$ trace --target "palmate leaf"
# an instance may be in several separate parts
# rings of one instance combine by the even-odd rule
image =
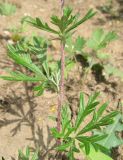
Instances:
[[[118,138],[117,132],[122,132],[123,130],[123,125],[121,121],[121,119],[122,115],[120,114],[119,114],[115,117],[114,122],[114,123],[110,125],[109,125],[101,131],[102,130],[96,130],[94,131],[94,135],[101,135],[108,134],[108,136],[106,138],[98,143],[104,146],[108,149],[113,149],[111,148],[116,147],[122,144],[123,144],[123,140],[119,137]]]
[[[97,13],[95,12],[91,9],[90,9],[84,17],[85,18],[83,18],[79,20],[76,18],[78,18],[78,14],[72,15],[72,9],[68,7],[66,8],[64,8],[63,14],[64,15],[60,18],[54,15],[51,18],[51,23],[57,26],[59,29],[58,31],[50,27],[49,25],[38,18],[35,19],[30,17],[26,18],[25,21],[35,27],[45,31],[50,32],[54,34],[59,35],[59,38],[68,37],[68,34],[72,32],[71,31],[78,27],[80,25],[84,22],[91,18],[92,17]]]
[[[99,103],[97,100],[97,98],[99,94],[99,92],[96,93],[91,95],[86,103],[84,101],[84,94],[82,93],[80,93],[80,101],[78,114],[76,120],[74,124],[71,124],[71,118],[69,110],[69,106],[66,106],[62,111],[62,131],[59,133],[56,128],[53,132],[53,135],[55,138],[60,137],[62,141],[61,145],[57,148],[58,150],[68,152],[68,158],[72,160],[75,160],[74,154],[84,150],[86,155],[89,155],[91,158],[91,150],[93,146],[94,150],[103,156],[108,158],[108,156],[106,156],[103,154],[101,154],[100,150],[106,153],[109,153],[109,150],[104,146],[101,143],[99,143],[108,138],[108,132],[103,134],[92,134],[92,131],[95,129],[99,129],[103,126],[105,126],[113,123],[114,122],[114,118],[119,112],[114,111],[108,114],[103,116],[104,111],[105,111],[108,104],[109,103],[105,103],[100,106],[99,109],[96,109]],[[84,124],[84,127],[82,124],[85,118],[87,118],[90,113],[92,117],[92,119],[86,124]],[[89,134],[91,136],[86,136]]]
[[[75,41],[73,41],[71,36],[70,35],[68,39],[67,37],[65,48],[66,52],[68,52],[70,58],[71,57],[73,56],[77,53],[81,53],[83,48],[84,48],[86,42],[84,38],[79,36],[77,37]]]
[[[45,75],[44,75],[38,66],[33,63],[29,54],[19,54],[17,50],[16,52],[16,48],[15,48],[11,45],[8,46],[9,52],[9,56],[18,64],[23,66],[27,68],[33,72],[38,76],[44,80],[45,79],[46,79]]]
[[[53,15],[51,18],[51,23],[52,23],[58,27],[62,34],[64,32],[67,27],[68,29],[68,26],[72,24],[76,19],[77,18],[77,14],[73,16],[72,14],[71,16],[72,10],[72,9],[68,7],[65,7],[63,11],[63,16],[60,18],[56,16]]]
[[[60,66],[55,62],[53,63],[56,63],[57,67],[53,68],[52,65],[47,57],[45,53],[46,52],[39,49],[43,49],[42,48],[40,48],[41,44],[43,48],[46,47],[47,47],[47,44],[43,41],[42,37],[41,39],[33,37],[32,44],[31,41],[27,40],[21,43],[21,42],[19,43],[15,46],[9,45],[8,47],[9,51],[9,55],[15,62],[16,63],[28,69],[33,72],[29,75],[29,76],[25,74],[20,72],[21,71],[17,71],[11,72],[13,71],[8,71],[9,75],[4,75],[0,76],[0,78],[7,80],[14,81],[25,81],[36,82],[40,82],[39,86],[34,87],[34,91],[37,91],[37,94],[35,95],[39,96],[43,94],[44,90],[49,89],[53,91],[58,92],[59,91],[60,73]],[[39,62],[36,61],[36,64],[32,62],[31,56],[29,55],[34,54],[32,55],[36,54],[32,51],[35,51],[37,55],[38,54]],[[31,44],[31,48],[30,46]],[[37,52],[38,49],[38,53]]]
[[[45,23],[38,18],[34,19],[35,18],[27,17],[29,18],[25,19],[26,22],[31,25],[39,29],[49,32],[56,34],[59,34],[59,32],[53,29],[46,23]]]
[[[93,48],[92,49],[97,51],[98,50],[105,48],[109,42],[110,43],[112,41],[116,40],[118,37],[116,33],[112,31],[107,33],[105,33],[103,29],[97,29],[92,33],[92,37],[87,41],[87,45],[89,48]]]

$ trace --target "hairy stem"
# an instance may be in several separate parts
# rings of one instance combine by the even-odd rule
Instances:
[[[61,10],[63,16],[63,14],[64,2],[64,0],[60,0],[61,2]]]
[[[61,42],[61,76],[60,85],[60,89],[58,99],[58,114],[57,119],[58,117],[57,128],[60,133],[61,127],[60,128],[61,125],[61,107],[63,106],[64,100],[64,77],[65,63],[65,55],[64,48],[64,44],[65,43]]]
[[[61,41],[61,76],[60,85],[60,89],[58,97],[58,108],[57,123],[57,129],[60,133],[61,129],[61,109],[63,105],[64,101],[64,77],[65,63],[65,45],[63,41]],[[61,6],[62,16],[63,14],[64,0],[60,0],[61,2]],[[58,146],[60,144],[60,140],[58,140]]]

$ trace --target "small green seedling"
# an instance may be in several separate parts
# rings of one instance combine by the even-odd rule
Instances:
[[[30,152],[29,146],[28,148],[27,146],[26,151],[24,154],[20,149],[18,152],[18,160],[39,160],[38,153],[39,152],[34,152],[32,155]]]
[[[38,152],[36,151],[33,153],[31,153],[29,147],[26,147],[26,150],[24,154],[22,151],[23,150],[18,150],[18,160],[39,160]],[[5,159],[3,156],[1,160],[5,160]]]
[[[13,15],[16,11],[16,6],[12,4],[5,2],[4,3],[0,3],[0,14],[2,15],[9,16]]]

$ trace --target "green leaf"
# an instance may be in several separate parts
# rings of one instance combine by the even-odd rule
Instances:
[[[64,136],[64,139],[68,138],[72,132],[73,133],[75,130],[75,128],[68,128],[68,130]]]
[[[61,119],[62,123],[62,133],[65,133],[67,129],[68,130],[70,127],[71,129],[71,111],[68,105],[64,105],[62,108],[61,117],[62,115],[62,121]]]
[[[54,138],[62,138],[63,136],[63,134],[58,132],[56,128],[51,128],[51,132]]]
[[[68,62],[67,61],[66,67],[67,68],[65,68],[67,72],[71,70],[72,70],[75,65],[75,62],[71,60]]]
[[[71,146],[67,155],[68,159],[71,160],[75,160],[74,155],[74,150],[73,152],[74,148],[72,147]]]
[[[102,125],[104,124],[102,123],[106,124],[104,123],[108,124],[108,120],[109,121],[115,117],[119,112],[118,111],[114,111],[105,116],[101,118],[99,122],[101,126]]]
[[[49,32],[56,34],[59,34],[59,32],[55,30],[50,27],[49,26],[47,23],[45,23],[38,18],[34,19],[35,18],[27,17],[29,18],[25,20],[26,22],[39,29]]]
[[[106,109],[108,105],[108,103],[104,103],[98,110],[96,114],[97,114],[97,119],[99,119],[102,115],[103,113]]]
[[[76,149],[76,146],[74,146],[73,149],[74,152],[79,153],[80,153],[80,151],[77,147]]]
[[[84,98],[84,94],[82,93],[80,93],[80,101],[79,108],[78,115],[76,119],[75,125],[76,129],[79,127],[82,121],[81,119],[83,119],[83,113],[85,109]]]
[[[86,142],[90,144],[88,145],[91,145],[100,141],[103,139],[104,139],[108,136],[106,134],[104,135],[99,135],[85,136],[81,136],[81,135],[76,137],[77,140],[83,143],[87,143]]]
[[[20,54],[16,51],[16,47],[15,49],[12,45],[8,45],[9,52],[9,56],[18,64],[23,66],[27,68],[36,74],[40,77],[42,77],[42,79],[45,79],[46,78],[38,66],[33,63],[29,54]]]
[[[89,48],[93,48],[92,49],[97,51],[98,50],[105,48],[109,42],[110,43],[112,41],[116,40],[117,38],[117,37],[116,33],[112,31],[107,33],[105,33],[103,29],[96,29],[93,33],[91,38],[87,41],[87,45]]]
[[[89,155],[87,157],[88,160],[114,160],[112,158],[107,155],[106,155],[100,151],[98,150],[99,151],[95,151],[95,150],[92,146],[90,149]]]
[[[37,76],[38,77],[32,77],[28,76],[23,73],[22,73],[19,71],[15,71],[13,72],[11,71],[9,72],[10,76],[0,76],[0,78],[5,79],[3,80],[16,81],[25,81],[29,82],[27,81],[34,82],[38,82],[42,80],[43,79]]]
[[[92,151],[91,150],[92,145],[96,151],[99,151],[100,150],[106,153],[109,153],[109,151],[106,147],[99,143],[108,138],[108,133],[102,134],[98,134],[87,136],[85,135],[87,135],[93,131],[95,129],[100,129],[102,125],[103,126],[110,125],[108,124],[113,123],[113,120],[115,116],[116,116],[118,112],[115,111],[110,113],[107,115],[102,117],[102,115],[107,106],[107,103],[104,103],[97,111],[96,108],[99,103],[97,100],[97,98],[99,94],[98,91],[90,96],[86,104],[84,102],[84,96],[82,92],[80,95],[80,102],[78,115],[76,120],[75,124],[71,124],[71,114],[68,106],[62,108],[62,129],[61,133],[57,133],[59,132],[55,129],[53,131],[53,136],[57,138],[61,138],[63,143],[62,145],[57,148],[60,151],[64,151],[68,152],[67,156],[68,154],[69,159],[74,160],[74,154],[75,152],[79,153],[79,149],[83,149],[84,148],[86,155],[90,155],[88,154]],[[80,126],[84,120],[84,119],[88,117],[89,114],[92,114],[92,118],[88,124],[84,125],[84,127]],[[119,126],[118,129],[120,130]]]
[[[37,150],[36,152],[34,152],[31,156],[30,154],[30,150],[28,146],[26,149],[26,153],[24,155],[23,153],[20,149],[18,152],[18,159],[21,160],[38,160],[39,159]]]
[[[84,39],[85,38],[83,38],[79,36],[78,36],[75,42],[74,49],[76,51],[81,52],[86,42]]]
[[[76,28],[83,23],[92,17],[97,13],[95,12],[94,12],[91,8],[84,17],[84,18],[81,19],[67,29],[65,33],[67,33]]]
[[[49,67],[47,61],[44,61],[42,65],[42,66],[47,77],[48,79],[50,76],[50,72]]]
[[[80,108],[82,109],[79,109],[79,113],[78,114],[75,125],[76,126],[76,130],[77,130],[87,115],[92,114],[90,113],[94,113],[93,112],[99,103],[99,102],[96,101],[97,96],[98,98],[99,92],[97,92],[95,93],[89,97],[89,99],[86,105],[84,105],[84,98],[81,93],[80,100]],[[80,132],[81,134],[81,131]]]
[[[56,147],[56,150],[60,151],[64,151],[69,148],[72,144],[73,143],[71,139],[69,142],[61,144],[60,146]]]
[[[84,143],[84,145],[86,154],[87,156],[90,152],[90,144],[87,142]]]
[[[119,120],[121,120],[121,116],[123,115],[119,114],[115,117],[114,122],[114,123],[110,125],[109,125],[101,131],[102,130],[98,130],[94,131],[95,136],[96,135],[100,135],[107,134],[108,136],[103,140],[98,143],[104,146],[108,149],[110,149],[114,147],[116,147],[122,144],[123,144],[123,140],[119,137],[117,137],[119,136],[115,133],[123,131],[123,125],[121,121]]]
[[[43,93],[45,88],[47,88],[47,82],[46,81],[42,83],[38,86],[35,86],[33,90],[35,91],[39,91],[38,92],[36,95],[37,96],[41,96]]]
[[[93,130],[94,129],[100,129],[101,126],[105,126],[113,123],[113,121],[114,123],[113,118],[119,113],[115,111],[99,119],[98,115],[99,114],[95,115],[97,113],[93,112],[94,118],[92,118],[92,119],[89,123],[85,125],[85,127],[80,130],[77,135],[80,135]]]
[[[92,103],[96,102],[97,97],[99,96],[100,92],[96,92],[90,96],[89,95],[88,105],[87,103],[88,106]]]
[[[63,14],[61,18],[58,17],[54,15],[51,17],[51,23],[57,26],[62,34],[64,34],[64,32],[70,25],[74,24],[77,17],[77,14],[73,15],[72,14],[72,9],[68,7],[65,7],[63,11]]]

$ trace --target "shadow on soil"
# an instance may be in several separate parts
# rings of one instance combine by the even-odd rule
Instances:
[[[50,151],[54,151],[53,150],[56,145],[56,144],[53,143],[53,146],[52,143],[53,137],[51,136],[49,127],[47,125],[47,132],[48,136],[47,139],[47,143],[48,144],[44,143],[43,133],[43,129],[36,123],[36,118],[34,114],[35,110],[36,112],[36,107],[37,105],[34,99],[34,96],[29,89],[29,87],[27,83],[24,83],[25,92],[24,95],[17,95],[16,96],[15,91],[11,90],[11,95],[10,95],[3,100],[0,100],[0,108],[1,112],[4,112],[9,114],[15,117],[16,118],[11,119],[7,118],[0,120],[0,128],[10,125],[14,124],[16,126],[9,132],[13,135],[11,136],[15,136],[21,129],[22,125],[26,125],[26,126],[30,127],[32,136],[31,138],[27,138],[26,140],[28,140],[33,141],[34,145],[34,148],[29,148],[33,151],[37,149],[39,149],[40,153],[40,155],[39,155],[41,160],[45,160],[48,155],[48,159],[50,160],[54,159],[54,157]],[[28,111],[25,111],[24,107],[25,103],[28,103],[29,107]],[[14,157],[10,157],[13,159],[14,160]],[[56,158],[57,155],[54,154]],[[31,92],[31,96],[30,94]],[[13,106],[14,104],[14,108]]]

